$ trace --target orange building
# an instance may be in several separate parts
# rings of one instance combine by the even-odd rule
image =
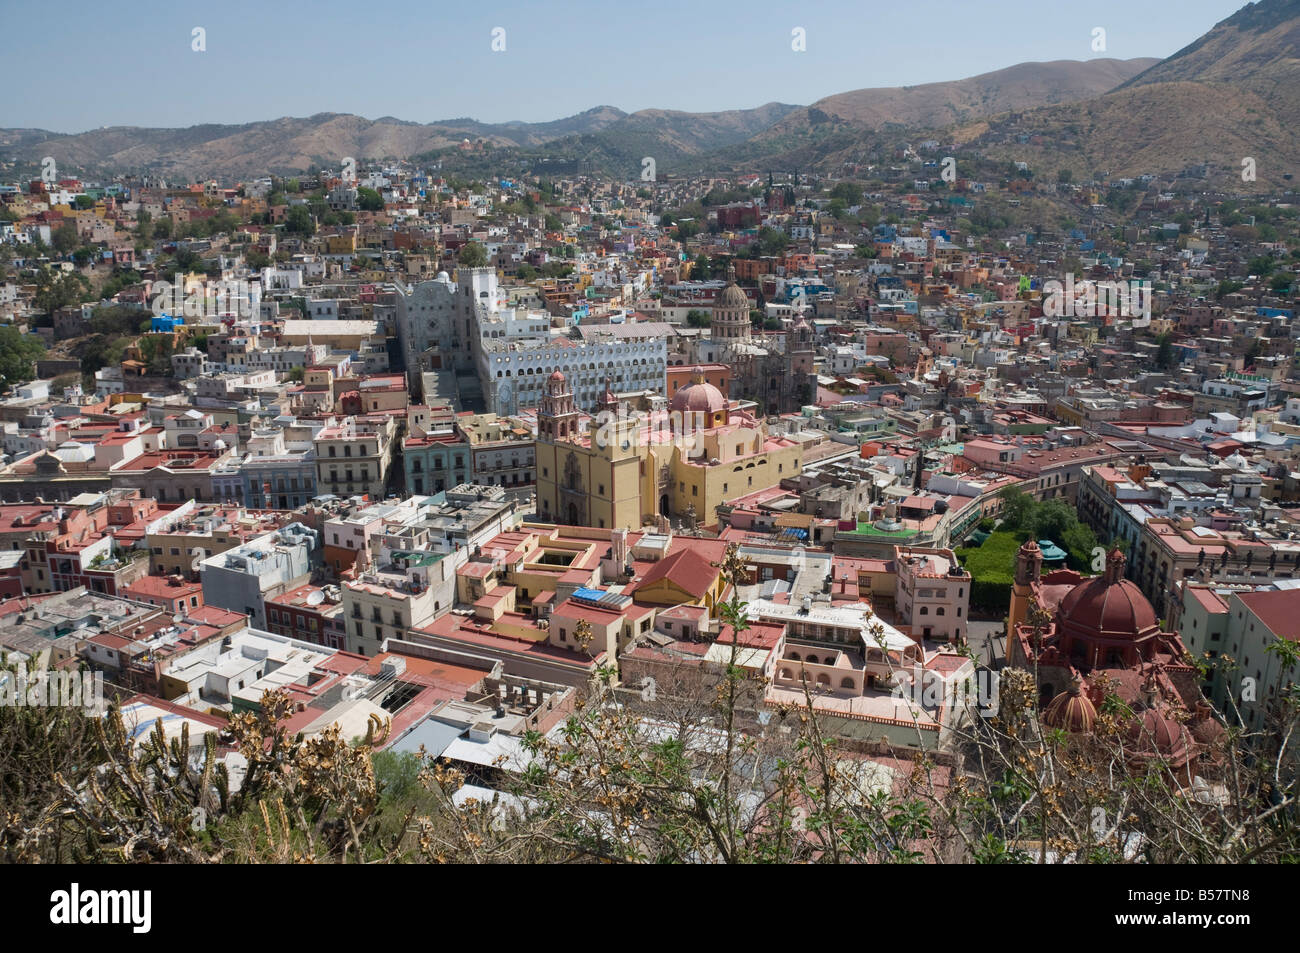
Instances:
[[[666,395],[670,401],[682,387],[690,386],[696,367],[686,365],[666,368]],[[703,370],[705,382],[713,385],[723,394],[728,394],[731,377],[731,365],[717,363],[698,365]]]

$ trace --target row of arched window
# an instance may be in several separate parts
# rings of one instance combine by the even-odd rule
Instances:
[[[847,676],[841,679],[840,687],[843,689],[856,690],[856,685],[852,677]],[[826,673],[817,674],[816,681],[817,684],[829,687],[831,683],[830,677]],[[794,680],[795,676],[792,670],[786,666],[780,669],[780,678],[787,680]]]
[[[579,365],[559,369],[568,374],[603,371],[608,372],[615,369],[648,366],[650,362],[645,358],[612,361],[601,364],[584,363]],[[556,369],[553,365],[539,368],[528,367],[518,369],[518,376],[549,376]],[[498,376],[516,376],[511,368],[503,371],[498,371]]]
[[[820,664],[833,665],[836,658],[836,653],[831,653],[826,656],[824,660],[820,660],[816,654],[809,653],[801,660],[813,664]],[[799,653],[791,651],[787,657],[791,660],[796,661],[801,661]]]

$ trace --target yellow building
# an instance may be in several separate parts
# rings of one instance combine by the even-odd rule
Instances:
[[[199,563],[205,558],[230,550],[245,543],[254,536],[275,527],[260,515],[237,509],[233,510],[214,506],[198,508],[192,516],[158,531],[146,533],[145,544],[150,554],[150,570],[153,575],[164,576],[179,574],[188,579],[197,579]]]
[[[697,549],[683,547],[656,563],[632,589],[631,594],[636,604],[666,607],[687,605],[704,607],[712,614],[717,604],[723,600],[729,583],[721,571],[719,564]]]
[[[357,252],[356,231],[349,231],[342,234],[327,236],[326,242],[328,254],[351,254]]]
[[[553,372],[539,410],[536,459],[538,515],[543,520],[602,528],[637,529],[665,517],[703,525],[714,525],[719,504],[777,484],[782,479],[800,474],[802,449],[797,441],[768,435],[765,423],[738,409],[696,368],[692,383],[676,392],[667,411],[629,412],[607,392],[595,420],[585,432],[563,373]]]

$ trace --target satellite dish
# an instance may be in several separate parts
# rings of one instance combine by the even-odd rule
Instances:
[[[313,590],[307,597],[307,604],[311,606],[317,606],[323,603],[325,596],[323,591],[319,590]]]
[[[183,612],[177,612],[172,618],[173,622],[178,624],[184,621],[185,616]]]

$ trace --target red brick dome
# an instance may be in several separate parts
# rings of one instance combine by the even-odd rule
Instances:
[[[1117,551],[1111,553],[1105,574],[1077,586],[1066,595],[1058,607],[1057,630],[1066,635],[1110,641],[1118,639],[1138,639],[1158,632],[1157,617],[1150,603],[1136,585],[1122,576],[1124,557]]]
[[[726,411],[729,405],[728,401],[717,387],[704,381],[704,369],[698,366],[693,369],[693,382],[677,391],[670,403],[670,411],[702,412],[711,415]]]
[[[1162,758],[1177,766],[1187,762],[1192,746],[1188,731],[1180,723],[1155,708],[1148,708],[1129,731],[1139,756]]]

